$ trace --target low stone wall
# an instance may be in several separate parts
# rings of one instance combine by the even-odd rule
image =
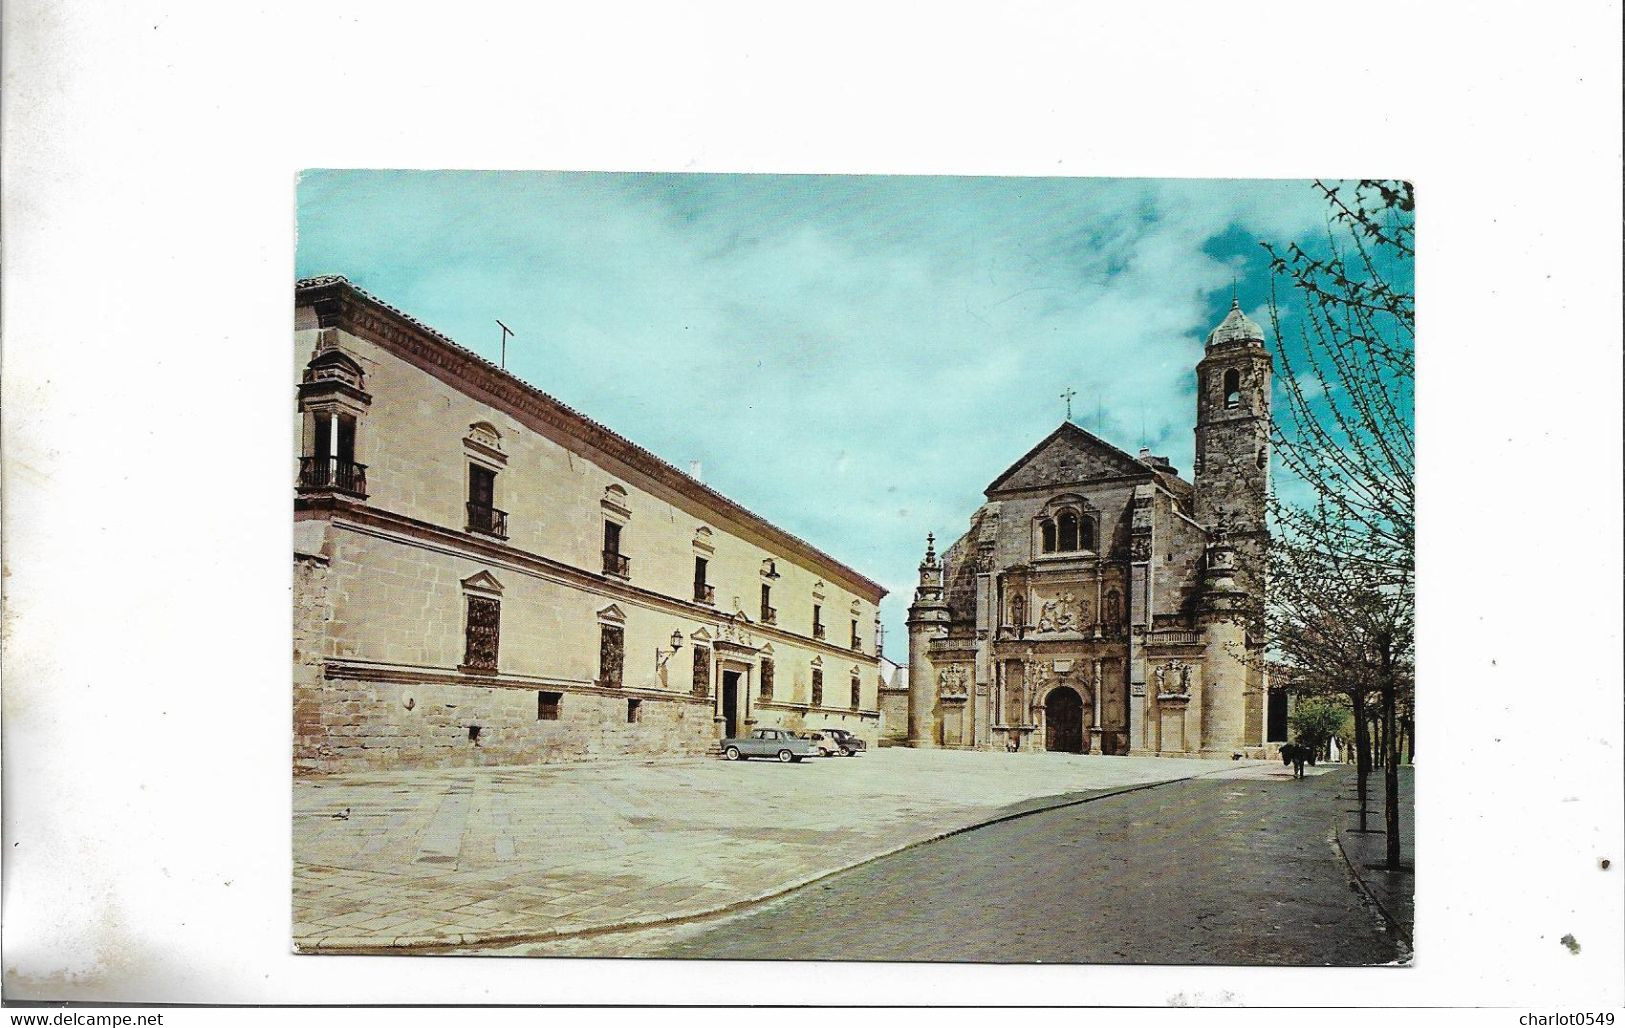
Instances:
[[[543,763],[619,756],[703,754],[714,744],[710,702],[581,692],[557,691],[556,719],[540,716],[554,712],[541,690],[522,688],[429,684],[398,684],[340,679],[323,680],[316,689],[295,686],[295,709],[309,712],[296,723],[296,770],[327,772],[388,768],[442,768]],[[636,722],[628,721],[628,700],[637,700]]]

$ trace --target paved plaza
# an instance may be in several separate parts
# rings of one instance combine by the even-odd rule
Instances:
[[[691,759],[353,774],[294,780],[293,940],[305,952],[363,952],[504,947],[535,941],[598,938],[592,948],[599,955],[618,953],[616,937],[637,926],[665,925],[746,908],[811,881],[940,836],[1024,812],[1172,781],[1211,776],[1285,780],[1287,770],[1276,764],[1067,755],[880,749],[855,758],[815,760],[792,764]]]

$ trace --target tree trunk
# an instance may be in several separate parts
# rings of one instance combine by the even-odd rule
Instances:
[[[1357,790],[1359,813],[1359,831],[1363,832],[1367,831],[1367,777],[1370,767],[1370,743],[1363,694],[1357,691],[1351,697],[1356,714],[1355,721],[1355,737]]]
[[[1400,871],[1400,832],[1398,770],[1399,757],[1396,733],[1396,689],[1392,668],[1391,647],[1385,646],[1383,650],[1382,703],[1383,722],[1386,865],[1388,872]]]

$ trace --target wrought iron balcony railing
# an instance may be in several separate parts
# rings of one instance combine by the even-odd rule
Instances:
[[[603,573],[625,579],[629,578],[629,572],[630,562],[629,557],[614,551],[602,551],[603,565]]]
[[[860,637],[854,634],[851,639],[850,648],[853,650],[861,650],[862,646],[862,642]]]
[[[763,624],[770,625],[776,625],[777,621],[777,613],[776,608],[764,605],[761,609],[761,620]]]
[[[813,625],[813,636],[815,639],[822,640],[826,638],[827,634],[826,626],[819,624]]]
[[[467,506],[467,530],[506,539],[507,535],[507,512],[486,505],[469,502]]]
[[[350,493],[364,498],[366,494],[366,466],[351,461],[329,456],[307,456],[300,458],[299,489],[306,491],[325,491],[329,490]]]
[[[715,591],[714,586],[696,581],[694,584],[694,601],[709,604],[714,604],[715,600]]]

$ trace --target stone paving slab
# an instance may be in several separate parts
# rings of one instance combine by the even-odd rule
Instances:
[[[1067,797],[1215,774],[1277,776],[1282,766],[1164,758],[985,753],[885,748],[854,757],[793,763],[684,758],[657,761],[363,773],[294,780],[293,942],[301,952],[366,952],[501,945],[676,922],[745,906],[890,852]]]

